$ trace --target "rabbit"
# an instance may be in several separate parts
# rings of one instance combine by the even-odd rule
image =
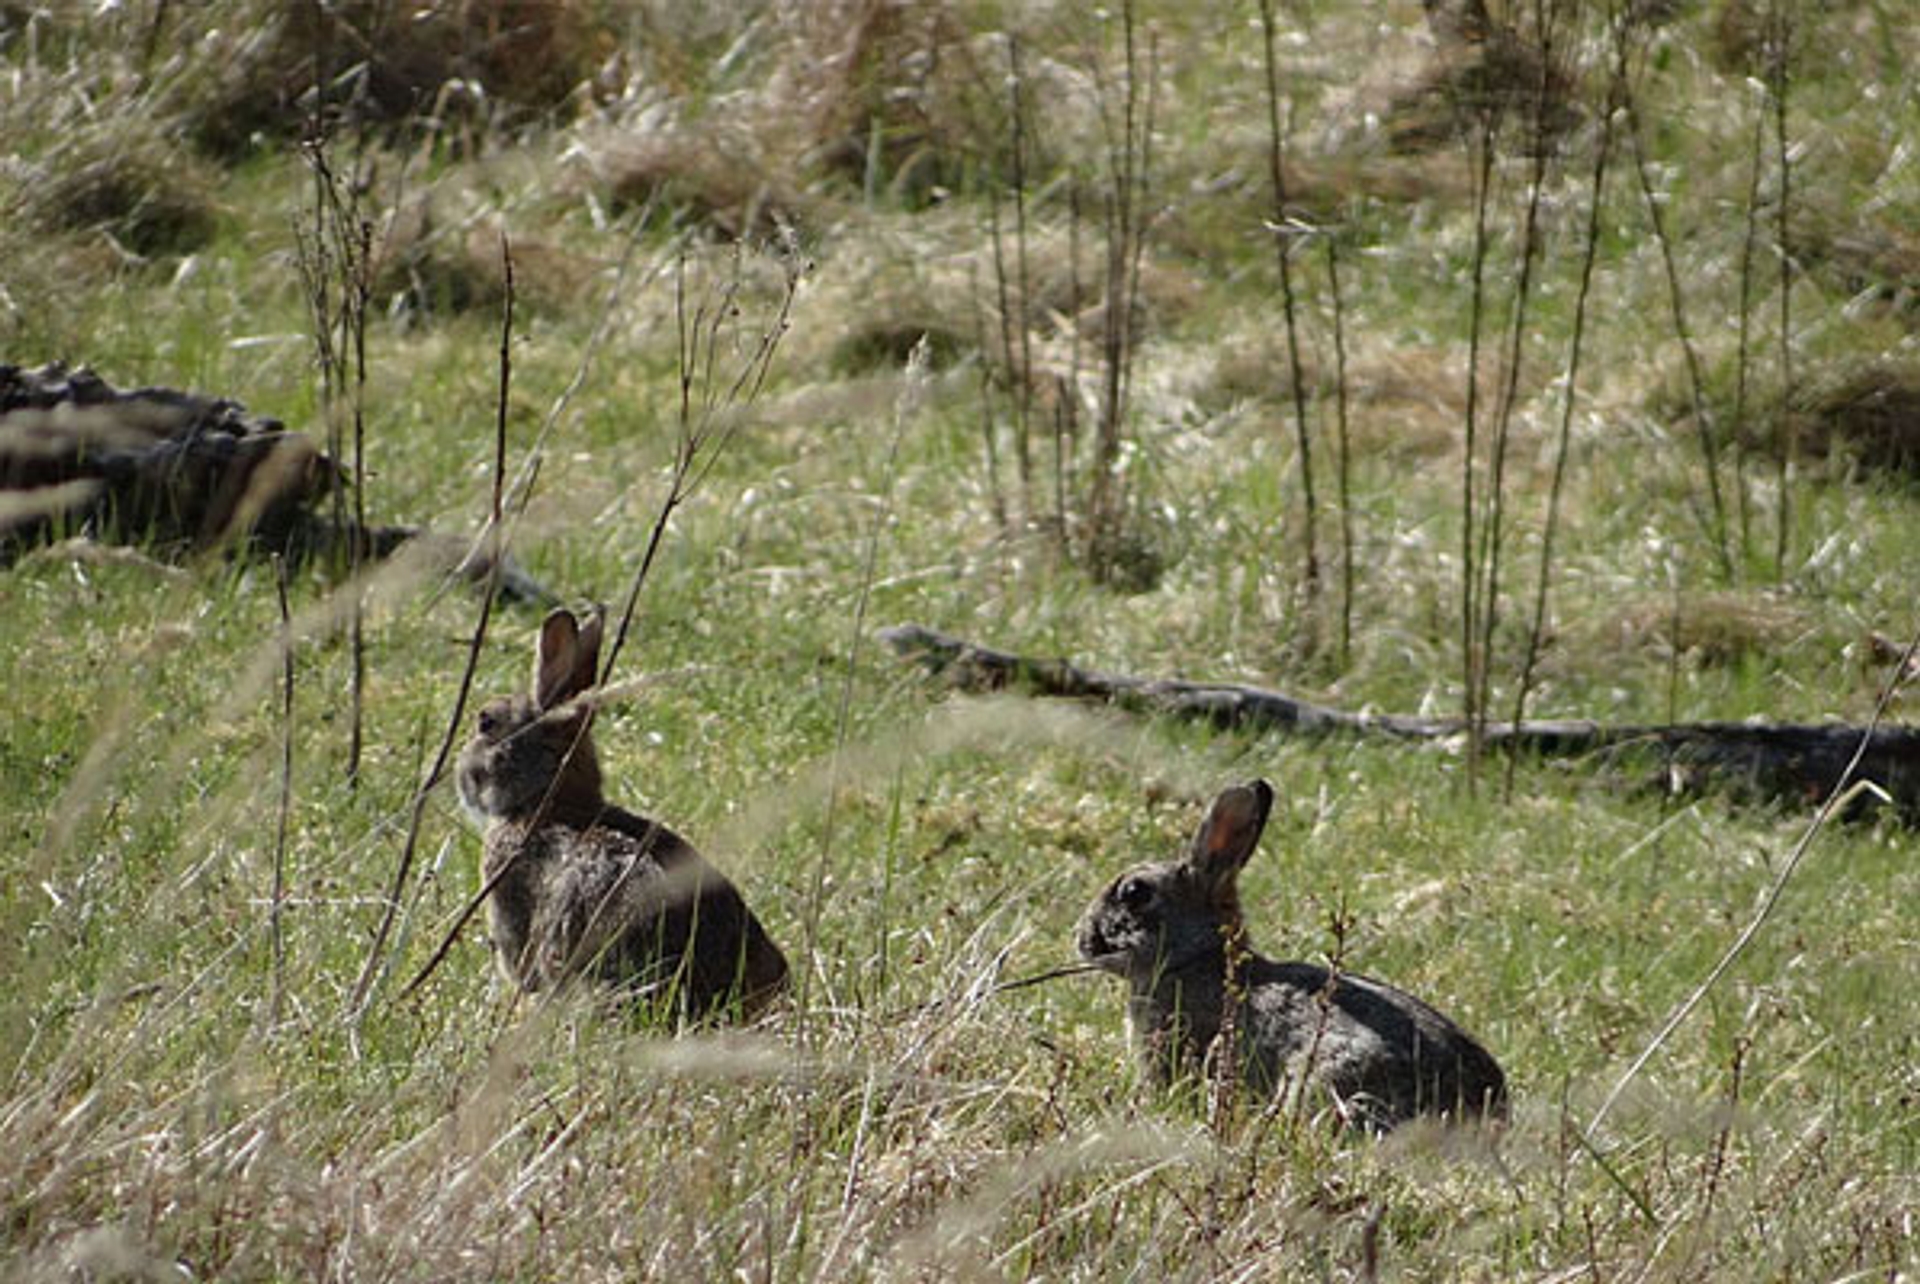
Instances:
[[[1379,981],[1304,962],[1280,962],[1256,953],[1247,945],[1236,883],[1267,822],[1275,792],[1265,780],[1227,788],[1214,801],[1183,860],[1140,865],[1116,878],[1090,905],[1077,927],[1077,951],[1092,966],[1125,978],[1131,989],[1128,1024],[1149,1078],[1160,1085],[1202,1068],[1224,1026],[1233,1029],[1240,1081],[1268,1095],[1299,1085],[1323,1091],[1346,1126],[1381,1133],[1417,1115],[1504,1117],[1507,1099],[1503,1072],[1493,1057],[1457,1025],[1421,1000]]]
[[[670,993],[685,1020],[721,1014],[753,1017],[788,984],[788,962],[733,885],[669,827],[607,802],[590,732],[591,706],[574,698],[595,685],[603,620],[597,609],[582,624],[564,608],[546,616],[536,644],[531,695],[494,699],[479,711],[475,732],[460,751],[455,772],[463,808],[484,828],[483,880],[493,884],[488,908],[496,961],[507,980],[532,993],[586,978],[640,994]]]

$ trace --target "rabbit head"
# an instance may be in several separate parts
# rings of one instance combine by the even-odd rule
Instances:
[[[1236,880],[1256,846],[1275,799],[1271,785],[1262,779],[1227,788],[1215,799],[1182,860],[1142,864],[1120,875],[1090,904],[1077,929],[1077,946],[1083,958],[1109,972],[1140,980],[1202,960],[1221,958],[1228,939],[1243,928]]]
[[[462,805],[481,823],[532,818],[544,806],[550,815],[597,811],[603,804],[600,772],[589,731],[592,709],[574,698],[595,686],[603,619],[597,608],[582,624],[566,609],[556,609],[544,619],[536,644],[530,695],[496,698],[479,709],[474,733],[460,753],[455,776]]]

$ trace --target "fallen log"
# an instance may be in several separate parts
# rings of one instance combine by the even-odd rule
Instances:
[[[1799,805],[1817,805],[1836,787],[1864,738],[1867,745],[1853,777],[1878,784],[1906,822],[1920,821],[1920,727],[1886,725],[1867,727],[1837,723],[1704,722],[1612,725],[1586,720],[1531,720],[1486,725],[1483,743],[1488,750],[1556,757],[1651,755],[1661,768],[1661,784],[1672,791],[1693,790],[1711,782],[1736,793]],[[1465,745],[1468,727],[1462,719],[1349,712],[1256,686],[1131,676],[1084,668],[1064,659],[1037,658],[985,647],[922,626],[909,624],[880,630],[884,645],[956,689],[975,692],[1015,689],[1037,696],[1097,701],[1135,712],[1208,722],[1221,728],[1319,735],[1338,734]]]
[[[341,466],[305,435],[230,400],[157,386],[120,390],[90,370],[52,363],[36,369],[0,364],[0,567],[28,549],[71,532],[102,543],[137,544],[163,556],[178,556],[214,548],[278,554],[296,562],[313,556],[365,561],[386,559],[409,543],[452,576],[480,584],[491,571],[483,552],[460,540],[401,523],[357,527],[320,511],[348,481]],[[549,604],[558,600],[508,556],[500,565],[500,591],[506,599]]]

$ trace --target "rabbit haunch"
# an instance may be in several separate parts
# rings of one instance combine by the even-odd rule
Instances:
[[[576,698],[595,684],[602,622],[597,612],[582,625],[567,611],[555,610],[543,623],[536,647],[531,695],[494,699],[479,711],[475,733],[460,753],[456,775],[461,804],[485,827],[482,879],[492,886],[488,915],[496,958],[504,975],[529,992],[584,978],[645,994],[672,995],[679,1010],[692,1018],[737,1009],[751,1015],[787,984],[787,961],[732,884],[672,829],[606,801],[590,731],[590,708]]]
[[[1381,982],[1303,962],[1275,962],[1248,947],[1238,897],[1238,874],[1254,850],[1271,808],[1274,792],[1264,780],[1228,789],[1215,800],[1184,859],[1138,866],[1119,877],[1096,898],[1079,924],[1077,945],[1083,958],[1129,981],[1129,1026],[1148,1073],[1159,1083],[1200,1070],[1224,1029],[1234,1029],[1238,1073],[1247,1084],[1268,1095],[1304,1081],[1325,1092],[1340,1117],[1354,1125],[1382,1131],[1421,1113],[1456,1117],[1505,1113],[1505,1078],[1493,1057],[1459,1027],[1425,1002]]]

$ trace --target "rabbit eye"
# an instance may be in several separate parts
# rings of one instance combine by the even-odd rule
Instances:
[[[1130,877],[1123,881],[1118,889],[1118,898],[1125,907],[1136,910],[1143,908],[1154,899],[1154,890],[1151,884],[1145,880],[1137,877]]]
[[[496,738],[504,728],[505,720],[500,710],[493,706],[488,706],[481,710],[478,717],[478,728],[481,734],[490,739]]]

